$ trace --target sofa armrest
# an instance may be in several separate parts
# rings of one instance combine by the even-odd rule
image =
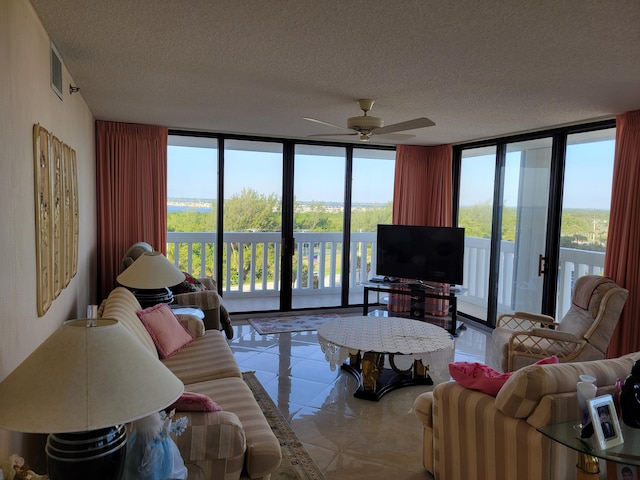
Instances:
[[[413,403],[413,411],[422,424],[423,443],[422,458],[424,468],[429,472],[433,473],[434,469],[434,447],[433,424],[433,392],[425,392],[418,396]]]
[[[217,291],[217,282],[213,278],[205,277],[200,277],[202,278],[198,278],[198,281],[208,289],[206,290]]]
[[[424,426],[431,428],[433,427],[433,392],[425,392],[418,396],[414,401],[413,406],[413,410],[415,414]]]
[[[543,337],[559,341],[566,342],[584,343],[584,340],[582,338],[578,337],[572,333],[563,331],[546,329],[547,328],[536,328],[531,331],[532,335]]]
[[[211,329],[220,330],[220,298],[216,290],[205,290],[207,291],[195,292],[188,292],[174,295],[175,304],[184,305],[194,305],[199,307],[203,312],[205,316],[204,322],[206,329]]]
[[[559,325],[553,317],[547,315],[528,312],[515,312],[500,315],[497,320],[496,324],[496,328],[505,328],[516,331],[526,331],[541,325],[546,328],[552,327],[556,327]]]
[[[229,478],[240,478],[245,461],[246,451],[246,440],[244,430],[238,417],[232,412],[221,411],[219,412],[176,412],[175,418],[187,417],[188,425],[185,431],[180,435],[173,438],[188,469],[201,472],[206,479]]]
[[[182,293],[174,295],[175,302],[180,305],[193,305],[197,306],[203,310],[218,309],[220,304],[220,298],[218,295],[217,291],[205,290],[207,291],[190,292]]]
[[[203,336],[205,333],[205,328],[204,323],[201,319],[194,315],[190,314],[176,314],[176,316],[185,328],[196,338]]]
[[[529,332],[520,332],[511,336],[508,348],[509,362],[509,370],[513,370],[514,366],[510,363],[515,355],[538,359],[552,356],[554,355],[561,359],[569,360],[575,356],[587,341],[577,337],[567,332],[563,332],[542,328],[537,328]]]

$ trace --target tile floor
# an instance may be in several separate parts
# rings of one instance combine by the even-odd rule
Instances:
[[[323,472],[327,480],[392,478],[398,480],[427,479],[432,478],[422,467],[422,433],[420,423],[411,410],[413,401],[422,392],[434,388],[429,386],[413,386],[390,392],[378,402],[357,399],[352,396],[358,385],[352,376],[338,368],[332,372],[318,344],[316,332],[303,332],[261,336],[245,321],[234,321],[235,336],[230,344],[242,371],[252,370],[290,423],[297,436]],[[485,361],[485,352],[490,330],[468,321],[455,339],[455,361]],[[431,365],[431,375],[436,384],[449,379],[447,365]]]

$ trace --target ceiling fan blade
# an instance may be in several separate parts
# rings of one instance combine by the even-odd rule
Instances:
[[[415,137],[415,135],[407,134],[377,134],[377,130],[374,134],[374,137],[377,138],[392,140],[399,141],[407,140]]]
[[[422,117],[411,120],[390,125],[380,128],[375,130],[375,134],[384,134],[427,127],[433,126],[436,124],[426,117]]]
[[[324,134],[316,134],[308,135],[308,137],[326,137],[345,136],[350,136],[359,135],[359,133],[355,132],[351,133],[344,133]]]
[[[319,120],[313,118],[307,117],[303,117],[303,119],[313,122],[328,126],[329,126],[343,130],[350,130],[344,127]]]

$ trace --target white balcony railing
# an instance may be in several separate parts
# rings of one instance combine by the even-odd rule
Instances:
[[[224,298],[243,296],[278,296],[281,277],[280,267],[281,233],[239,233],[229,232],[223,234],[224,258],[238,257],[238,271],[247,273],[235,275],[229,268],[223,268],[224,278],[221,283]],[[342,233],[295,233],[294,277],[292,284],[294,294],[317,295],[340,291],[342,275]],[[197,277],[212,276],[215,250],[215,233],[205,232],[190,233],[182,232],[168,232],[168,257],[179,267]],[[490,239],[465,237],[464,273],[466,292],[463,300],[478,305],[486,305],[489,292],[488,278],[490,255]],[[561,248],[558,287],[557,318],[561,317],[569,309],[572,284],[575,278],[588,273],[597,274],[602,272],[604,264],[604,253],[573,249]],[[370,278],[375,270],[376,232],[370,233],[352,233],[350,249],[352,253],[349,264],[349,288],[351,293],[363,292],[361,284]],[[510,311],[514,290],[515,243],[503,241],[501,245],[498,297],[498,311]],[[263,275],[262,271],[269,271],[271,275]]]

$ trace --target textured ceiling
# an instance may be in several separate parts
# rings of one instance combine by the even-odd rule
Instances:
[[[335,128],[303,120],[305,116],[344,126],[348,117],[361,114],[355,99],[365,97],[376,99],[372,114],[383,118],[386,125],[425,116],[436,122],[436,126],[406,132],[417,136],[401,143],[429,145],[461,142],[611,117],[622,112],[640,109],[640,2],[636,0],[596,1],[574,0],[539,0],[526,2],[510,0],[460,1],[424,0],[403,1],[305,0],[236,1],[174,0],[30,0],[96,119],[161,125],[176,128],[267,136],[305,138],[310,134],[343,133]],[[357,137],[326,137],[330,140],[357,141]]]

